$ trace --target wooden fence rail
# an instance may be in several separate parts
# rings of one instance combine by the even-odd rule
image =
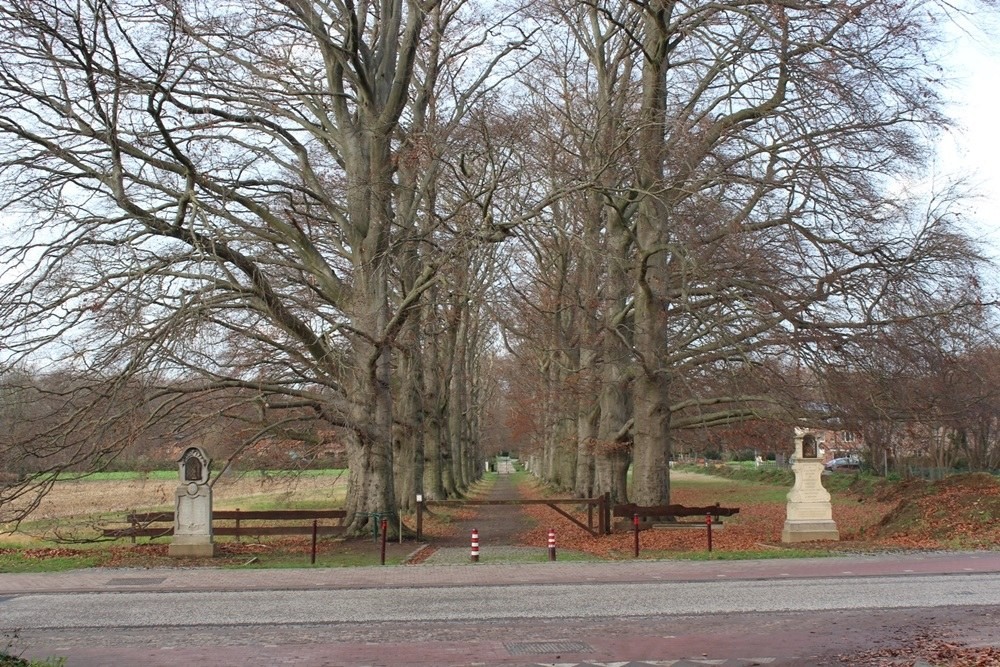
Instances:
[[[718,523],[721,516],[732,516],[740,512],[739,508],[726,508],[717,503],[715,505],[702,507],[689,507],[681,505],[641,506],[633,504],[627,504],[615,505],[612,510],[613,516],[618,517],[632,518],[637,515],[642,520],[651,520],[672,521],[679,517],[704,517],[708,515],[712,516],[714,521]]]
[[[525,505],[546,505],[581,528],[594,536],[604,535],[610,532],[610,494],[605,494],[596,498],[566,498],[486,500],[427,500],[417,504],[417,539],[422,539],[423,514],[431,506],[447,507],[480,506]],[[586,525],[581,521],[560,507],[560,505],[587,506],[588,518]],[[597,508],[597,523],[595,528],[594,513]]]
[[[212,511],[213,535],[234,536],[238,539],[244,536],[304,535],[313,533],[312,521],[338,519],[338,525],[316,525],[316,534],[329,535],[343,534],[342,520],[347,516],[346,510],[268,510],[254,511],[232,510]],[[173,535],[174,512],[133,513],[126,514],[123,521],[128,527],[102,529],[102,536],[116,538],[131,537],[134,543],[135,537],[164,537]],[[271,525],[261,525],[266,521]],[[273,525],[280,521],[283,525]]]

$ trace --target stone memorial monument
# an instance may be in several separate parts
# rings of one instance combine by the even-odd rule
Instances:
[[[175,492],[175,511],[173,539],[168,550],[169,555],[175,557],[213,557],[215,553],[212,528],[212,490],[208,483],[210,460],[200,447],[189,447],[178,460],[180,483]]]
[[[790,543],[817,540],[839,540],[839,532],[832,517],[831,497],[821,483],[823,463],[819,455],[818,441],[814,434],[805,429],[795,428],[795,458],[792,464],[795,480],[793,488],[787,495],[786,519],[782,533],[782,542]]]

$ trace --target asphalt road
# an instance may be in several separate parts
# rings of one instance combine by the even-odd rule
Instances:
[[[956,605],[988,606],[1000,603],[1000,575],[968,575],[962,576],[887,577],[768,581],[614,584],[593,583],[572,585],[447,587],[412,589],[150,593],[97,593],[18,596],[0,603],[5,626],[41,629],[84,628],[100,631],[124,627],[217,626],[324,623],[586,618],[603,617],[615,618],[744,612],[800,612],[822,610],[916,608],[929,609]]]
[[[516,567],[377,568],[355,573],[324,570],[217,572],[155,570],[82,574],[73,584],[73,575],[0,575],[0,633],[27,657],[65,656],[69,666],[202,664],[209,665],[610,665],[860,665],[843,656],[870,648],[904,649],[923,637],[937,636],[964,646],[1000,646],[1000,557],[995,553],[921,558],[824,559],[742,566],[721,562],[682,565],[672,563],[562,564]]]

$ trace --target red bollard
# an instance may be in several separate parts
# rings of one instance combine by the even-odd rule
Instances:
[[[556,561],[556,544],[555,529],[550,528],[548,532],[548,543],[549,561]]]
[[[712,518],[710,514],[706,514],[707,538],[708,552],[712,552]]]
[[[471,536],[471,562],[478,562],[479,558],[479,535],[477,529],[473,529]]]
[[[633,518],[634,528],[634,557],[637,558],[639,557],[639,515],[636,513]]]

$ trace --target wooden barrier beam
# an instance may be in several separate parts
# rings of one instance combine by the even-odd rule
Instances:
[[[304,524],[296,526],[249,526],[243,525],[238,529],[233,526],[225,526],[213,527],[213,535],[219,535],[265,536],[280,535],[307,535],[312,533],[313,529],[312,524]],[[317,525],[317,534],[328,535],[343,534],[346,529],[340,526],[329,526]]]
[[[347,517],[347,512],[343,510],[268,510],[254,511],[232,510],[220,510],[211,512],[213,520],[301,520],[324,519],[341,519]]]
[[[554,504],[598,505],[601,499],[577,498],[551,498],[549,499],[542,499],[520,500],[513,499],[503,500],[433,500],[425,501],[425,506],[489,506],[512,505],[549,505]]]
[[[615,517],[634,517],[637,513],[641,518],[656,517],[683,517],[712,515],[716,517],[721,516],[731,516],[739,513],[739,508],[726,508],[718,505],[703,507],[688,507],[681,505],[647,506],[640,506],[631,504],[615,505],[612,512]]]

